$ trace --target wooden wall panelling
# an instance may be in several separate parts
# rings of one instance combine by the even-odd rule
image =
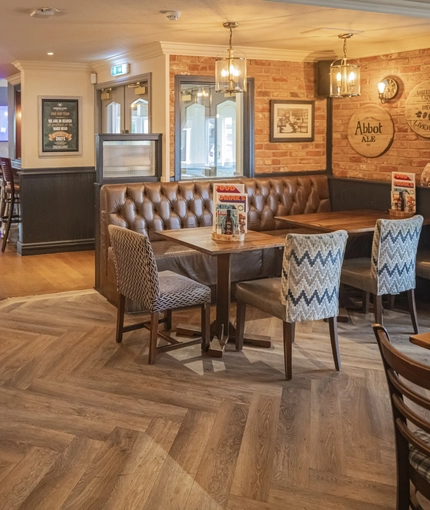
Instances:
[[[94,167],[74,167],[76,168],[22,170],[20,175],[22,224],[17,249],[21,255],[94,249],[94,191],[95,171]]]

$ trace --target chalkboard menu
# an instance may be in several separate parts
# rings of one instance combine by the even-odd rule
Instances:
[[[48,99],[42,98],[41,103],[42,139],[42,152],[45,153],[68,153],[79,152],[79,104],[78,99]]]

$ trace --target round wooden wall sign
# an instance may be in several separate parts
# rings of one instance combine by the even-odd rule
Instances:
[[[348,130],[348,140],[355,151],[360,154],[367,157],[376,157],[381,155],[386,152],[391,145],[394,137],[394,126],[391,117],[388,112],[379,106],[372,105],[368,105],[361,108],[354,113],[349,121]]]
[[[412,130],[422,137],[430,138],[430,81],[425,81],[413,88],[406,101],[405,108],[405,113],[407,121]]]

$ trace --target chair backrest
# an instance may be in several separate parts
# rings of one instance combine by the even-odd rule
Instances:
[[[159,287],[158,271],[151,244],[147,236],[135,232],[125,228],[109,225],[108,228],[114,257],[118,292],[126,297],[135,301],[143,305],[145,309],[152,310],[160,294]]]
[[[13,170],[11,164],[11,160],[8,158],[1,157],[0,159],[0,163],[1,171],[3,175],[3,179],[5,180],[7,184],[13,187],[14,185],[14,179]]]
[[[415,270],[417,249],[423,221],[423,216],[417,215],[411,218],[396,220],[387,220],[381,219],[377,220],[373,241],[372,250],[371,271],[372,277],[376,279],[377,289],[377,295],[391,294],[395,294],[415,288]]]
[[[398,483],[404,482],[407,492],[410,476],[416,488],[428,498],[430,493],[429,473],[430,469],[430,421],[428,417],[430,409],[430,400],[425,394],[425,390],[430,390],[430,366],[421,363],[405,355],[391,344],[387,330],[379,324],[374,324],[373,328],[382,358],[390,395],[396,439],[396,446],[398,477]]]
[[[287,234],[285,243],[281,283],[281,301],[286,307],[286,322],[294,322],[309,320],[315,320],[338,316],[338,305],[340,276],[346,243],[348,235],[346,231],[337,231],[332,233],[322,234]]]

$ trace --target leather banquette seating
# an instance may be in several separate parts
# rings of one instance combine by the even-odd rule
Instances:
[[[188,181],[109,184],[103,186],[100,191],[100,225],[98,263],[99,291],[112,302],[117,301],[114,266],[108,232],[108,225],[112,224],[148,235],[152,245],[159,271],[171,270],[213,287],[216,282],[216,258],[163,239],[157,232],[166,229],[193,228],[212,225],[212,185],[214,181],[199,181]],[[301,233],[300,229],[286,229],[285,224],[275,220],[275,216],[331,211],[328,180],[326,175],[307,175],[303,176],[266,178],[247,178],[235,180],[244,184],[248,199],[248,229],[284,236],[291,231]],[[282,250],[275,248],[232,255],[232,282],[280,275],[282,263]],[[126,311],[138,311],[135,305],[130,302],[126,304]]]

